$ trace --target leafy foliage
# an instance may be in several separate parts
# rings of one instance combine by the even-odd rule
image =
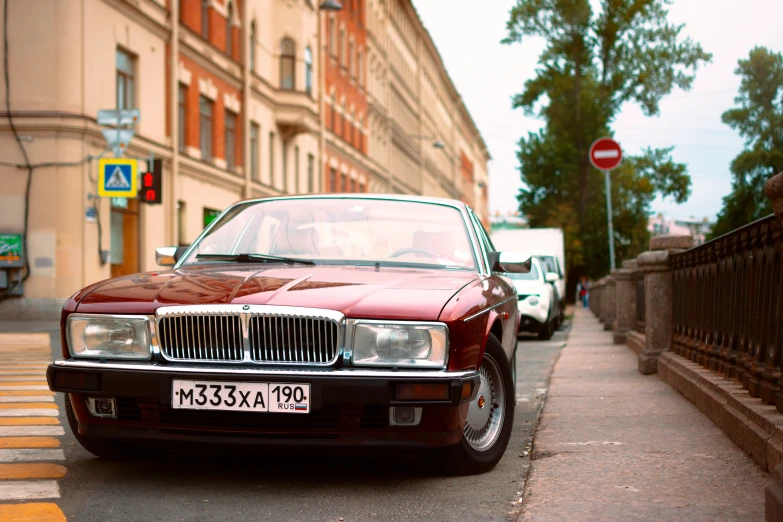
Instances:
[[[513,106],[546,121],[543,129],[520,139],[518,152],[523,188],[518,197],[521,211],[528,216],[531,227],[558,226],[564,228],[570,287],[579,275],[601,276],[609,269],[607,223],[603,174],[590,166],[588,155],[589,146],[598,137],[611,135],[611,123],[626,102],[637,103],[648,116],[658,114],[660,100],[675,88],[690,89],[698,65],[712,58],[699,45],[681,36],[683,26],[667,22],[669,0],[601,0],[599,13],[594,13],[591,0],[518,0],[510,12],[504,44],[521,43],[531,37],[545,38],[546,46],[540,57],[535,77],[526,82],[524,91],[513,98]],[[645,248],[649,237],[646,228],[650,204],[658,193],[681,202],[686,201],[690,193],[690,179],[684,165],[673,162],[670,149],[647,149],[639,157],[626,157],[623,164],[612,173],[613,222],[618,259],[633,257]]]
[[[735,99],[736,107],[722,113],[722,121],[740,133],[746,139],[746,148],[730,163],[733,176],[732,193],[724,198],[724,204],[712,233],[713,238],[772,213],[770,203],[763,191],[764,184],[770,177],[783,170],[783,56],[779,53],[774,53],[763,47],[757,47],[750,51],[748,59],[739,61],[735,73],[742,77],[738,95]]]

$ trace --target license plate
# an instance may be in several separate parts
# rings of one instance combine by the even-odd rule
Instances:
[[[177,409],[191,409],[260,412],[294,413],[305,414],[310,412],[310,384],[269,383],[225,382],[180,380],[172,380],[172,408]]]

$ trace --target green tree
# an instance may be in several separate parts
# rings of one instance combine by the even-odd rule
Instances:
[[[763,190],[765,184],[770,177],[783,170],[783,56],[762,47],[757,47],[750,51],[748,59],[740,59],[735,74],[742,77],[736,102],[737,106],[722,113],[722,121],[738,132],[746,141],[745,149],[732,161],[730,168],[733,176],[732,192],[723,199],[723,206],[712,232],[713,238],[722,235],[771,213],[771,205]]]
[[[658,114],[660,100],[675,88],[690,89],[698,65],[712,58],[699,45],[681,36],[683,26],[667,22],[669,0],[601,0],[599,12],[593,13],[590,0],[518,0],[510,12],[504,44],[520,43],[531,36],[547,41],[534,77],[526,82],[524,91],[513,98],[513,106],[544,119],[544,129],[520,139],[518,155],[524,188],[518,196],[521,211],[527,215],[532,226],[561,226],[565,231],[570,287],[578,275],[600,276],[606,273],[609,263],[603,174],[590,166],[588,147],[598,137],[612,134],[610,125],[625,103],[637,103],[648,116]],[[613,171],[613,215],[618,259],[634,256],[646,246],[648,235],[645,227],[651,202],[657,194],[667,195],[682,203],[689,196],[690,180],[685,167],[672,161],[670,149],[646,150],[640,157],[627,157],[621,167]]]

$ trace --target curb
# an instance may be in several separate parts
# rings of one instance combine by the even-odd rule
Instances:
[[[664,352],[658,360],[658,376],[683,395],[725,432],[763,471],[773,471],[783,460],[783,418],[774,405],[765,405],[749,395],[743,387],[734,381],[726,379],[685,358],[671,352]]]

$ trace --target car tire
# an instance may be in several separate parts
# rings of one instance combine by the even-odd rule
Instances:
[[[552,337],[554,328],[553,327],[553,319],[549,317],[546,322],[542,325],[538,335],[539,340],[550,340]]]
[[[66,393],[64,400],[67,420],[73,434],[82,447],[92,454],[105,459],[114,460],[127,460],[136,458],[140,452],[138,448],[120,441],[108,438],[97,438],[83,435],[78,432],[78,423],[70,399],[70,395]]]
[[[489,413],[483,415],[483,408],[470,410],[461,442],[456,445],[447,448],[442,457],[451,470],[459,474],[466,475],[488,472],[498,463],[505,453],[511,434],[514,418],[515,396],[512,367],[500,343],[495,336],[490,334],[484,356],[479,368],[482,378],[479,391],[471,406],[477,408],[481,397],[488,393],[492,394]],[[480,422],[485,415],[487,420],[483,430],[476,430],[476,421]],[[482,402],[487,405],[485,396]]]

